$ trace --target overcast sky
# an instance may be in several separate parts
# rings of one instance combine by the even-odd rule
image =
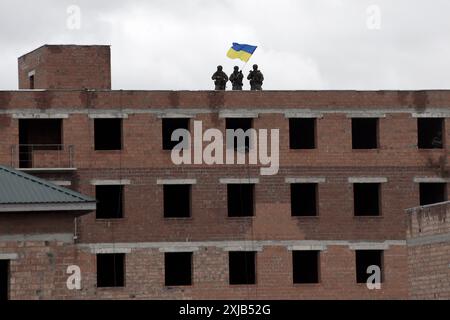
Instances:
[[[226,54],[233,41],[259,46],[244,70],[246,75],[253,64],[257,62],[265,77],[264,89],[435,89],[450,88],[450,0],[444,0],[256,0],[138,0],[134,1],[104,0],[0,0],[0,89],[17,90],[17,57],[44,44],[111,44],[113,89],[143,89],[147,90],[174,89],[205,90],[213,88],[211,76],[218,64],[223,65],[226,72],[230,73],[234,65],[243,66],[243,61],[227,59]],[[68,10],[72,4],[80,9],[81,24],[78,29],[76,11]],[[246,81],[243,89],[249,89]]]

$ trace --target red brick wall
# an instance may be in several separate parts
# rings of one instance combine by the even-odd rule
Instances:
[[[0,242],[0,254],[9,253],[18,253],[19,259],[11,260],[10,299],[108,299],[112,298],[133,299],[153,299],[157,298],[176,299],[317,299],[401,299],[407,297],[406,255],[404,246],[392,246],[384,252],[385,264],[389,266],[384,272],[384,282],[380,290],[368,290],[365,284],[356,284],[354,251],[345,246],[330,246],[320,254],[321,281],[317,284],[292,284],[292,253],[284,247],[269,246],[257,254],[257,285],[228,285],[228,253],[221,248],[211,247],[202,247],[193,254],[193,285],[185,287],[165,287],[164,282],[164,253],[156,249],[135,249],[126,254],[126,270],[125,287],[115,288],[96,288],[96,256],[86,248],[80,248],[74,245],[55,241],[26,241],[24,242]],[[78,265],[81,270],[81,290],[69,290],[65,284],[69,276],[66,272],[69,265]]]
[[[95,189],[90,183],[90,179],[130,179],[132,184],[125,186],[125,218],[117,221],[96,221],[94,212],[81,218],[79,228],[79,247],[67,246],[35,250],[53,250],[65,261],[53,271],[59,278],[64,275],[66,263],[79,262],[86,271],[82,292],[66,294],[65,282],[47,285],[58,287],[48,297],[125,297],[154,298],[158,297],[183,298],[238,298],[407,298],[407,269],[406,246],[393,244],[384,254],[385,281],[381,290],[370,291],[355,282],[354,252],[345,245],[330,245],[322,254],[321,263],[322,281],[320,285],[292,286],[290,253],[285,247],[267,246],[258,256],[258,282],[257,286],[231,287],[227,284],[227,254],[221,249],[212,246],[194,253],[194,287],[166,289],[163,285],[163,253],[156,249],[136,249],[127,255],[127,285],[125,289],[95,289],[95,256],[81,247],[88,244],[119,242],[146,242],[256,240],[342,240],[357,242],[365,241],[404,240],[406,223],[403,209],[419,205],[419,185],[412,180],[416,176],[441,176],[448,168],[450,125],[446,118],[446,148],[442,150],[417,150],[417,121],[410,113],[424,111],[447,112],[450,102],[450,91],[403,92],[303,91],[226,92],[108,91],[45,91],[41,92],[0,92],[0,121],[0,135],[6,139],[0,145],[0,164],[11,164],[11,145],[18,144],[18,120],[10,116],[14,109],[45,114],[55,112],[68,113],[69,117],[63,120],[63,144],[74,145],[76,172],[39,173],[42,177],[60,180],[71,180],[72,188],[93,196]],[[280,172],[274,176],[260,176],[258,166],[174,166],[170,159],[170,152],[161,149],[161,122],[157,111],[196,109],[201,111],[190,121],[202,120],[204,128],[225,129],[225,120],[217,116],[221,110],[242,109],[267,111],[254,120],[254,128],[280,128]],[[162,186],[155,183],[157,178],[194,178],[198,181],[192,188],[192,219],[164,219],[162,211]],[[290,216],[289,184],[285,183],[285,177],[321,176],[327,180],[319,185],[319,217],[295,218]],[[219,178],[234,178],[259,177],[261,182],[256,185],[256,216],[251,218],[227,218],[226,186],[219,183]],[[327,110],[317,122],[318,147],[314,150],[290,150],[288,144],[288,121],[279,109],[302,111]],[[134,109],[123,122],[124,151],[94,151],[94,121],[86,114],[102,111],[116,113]],[[353,187],[346,179],[353,176],[386,177],[389,182],[381,184],[382,217],[353,217]],[[346,113],[369,110],[385,113],[386,117],[380,119],[380,148],[376,150],[351,150],[351,122]],[[13,264],[41,265],[49,273],[46,259],[35,262],[17,259]],[[33,290],[14,297],[36,297]]]
[[[407,211],[408,219],[407,235],[408,249],[409,297],[417,299],[450,299],[450,201],[446,203],[415,208]]]
[[[30,89],[28,74],[31,71],[35,71],[34,81],[36,89],[111,89],[110,50],[109,46],[71,46],[45,45],[23,56],[18,59],[19,69],[19,89]]]

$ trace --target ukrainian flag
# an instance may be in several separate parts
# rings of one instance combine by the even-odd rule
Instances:
[[[227,57],[228,57],[232,59],[239,59],[246,62],[250,59],[255,50],[256,50],[257,46],[254,46],[245,44],[233,43],[232,47],[228,50]]]

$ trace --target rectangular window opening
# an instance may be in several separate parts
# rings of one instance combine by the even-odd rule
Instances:
[[[444,119],[442,118],[418,118],[418,149],[442,149],[443,145]]]
[[[35,89],[35,77],[36,76],[32,75],[30,76],[29,77],[29,88],[31,89]]]
[[[291,216],[317,216],[317,183],[294,183],[290,185],[291,191]]]
[[[369,276],[373,274],[373,271],[367,272],[369,267],[372,266],[378,267],[381,273],[380,278],[381,282],[383,282],[383,250],[355,250],[356,262],[356,277],[357,283],[366,283]]]
[[[228,184],[227,187],[228,216],[231,217],[249,217],[254,215],[254,184]]]
[[[244,252],[229,252],[229,281],[230,285],[241,285],[256,284],[256,252],[250,251],[246,251]]]
[[[292,251],[293,261],[293,283],[319,283],[319,263],[320,251],[311,250],[311,251]]]
[[[125,254],[121,253],[115,253],[113,254],[97,254],[97,287],[124,287],[125,283]]]
[[[62,119],[19,119],[19,164],[20,168],[29,168],[33,167],[33,151],[44,150],[63,150],[62,142],[63,138],[62,123]]]
[[[447,187],[446,183],[420,183],[419,187],[420,189],[420,206],[447,201]]]
[[[380,183],[353,183],[354,199],[354,216],[380,216]]]
[[[165,286],[187,286],[192,285],[192,252],[178,252],[174,253],[165,253]]]
[[[95,150],[122,150],[122,119],[94,119],[94,128]]]
[[[378,148],[378,118],[352,118],[352,149],[374,149]]]
[[[164,201],[164,217],[169,218],[187,218],[191,216],[191,185],[163,185]]]
[[[316,149],[316,118],[290,118],[289,121],[289,135],[290,149]]]
[[[96,185],[96,194],[97,204],[96,215],[96,219],[118,219],[123,218],[123,193],[124,185]]]
[[[10,263],[9,260],[0,260],[0,301],[5,301],[9,299],[9,278],[10,280],[9,272],[10,266],[9,268]]]
[[[181,141],[173,141],[171,140],[173,132],[178,129],[182,129],[189,130],[189,126],[190,118],[162,118],[162,138],[163,150],[171,150]]]
[[[241,129],[245,132],[253,127],[253,119],[251,118],[226,118],[226,129],[235,130]],[[245,152],[248,152],[250,149],[250,139],[246,134],[244,144],[245,148]],[[234,136],[234,150],[237,151],[238,149],[238,138]]]

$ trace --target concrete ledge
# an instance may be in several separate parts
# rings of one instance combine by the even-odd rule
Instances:
[[[198,180],[194,179],[157,179],[157,184],[160,185],[173,185],[190,184],[188,185],[196,184]]]
[[[131,248],[112,247],[106,247],[102,248],[93,248],[91,249],[91,253],[96,254],[104,254],[123,253],[131,253]]]
[[[92,185],[130,185],[131,183],[132,182],[128,179],[109,180],[94,179],[90,181],[91,186]]]
[[[227,252],[234,251],[250,252],[252,251],[261,252],[263,251],[263,247],[261,246],[255,246],[251,244],[247,245],[249,246],[230,246],[222,247],[223,250]]]
[[[222,178],[218,181],[222,184],[255,184],[259,183],[259,178]]]
[[[112,112],[98,113],[89,113],[88,116],[89,118],[94,119],[112,119],[119,118],[123,119],[128,118],[128,114],[124,113],[117,112],[111,111]]]
[[[414,177],[413,181],[416,183],[445,183],[450,182],[450,178],[434,177]]]
[[[419,113],[412,113],[412,117],[417,118],[445,118],[450,116],[448,112],[443,112],[435,111],[437,112],[428,111],[427,112]]]
[[[386,114],[385,113],[367,112],[358,112],[354,111],[356,112],[347,113],[346,116],[348,118],[385,118],[386,116]]]
[[[328,248],[327,247],[326,245],[315,245],[311,244],[313,245],[298,245],[288,246],[288,250],[291,251],[324,251]]]
[[[22,241],[20,242],[31,241],[56,241],[66,243],[73,243],[73,233],[60,233],[48,234],[42,233],[44,234],[18,234],[4,235],[0,235],[0,242],[15,242]]]
[[[219,118],[258,118],[259,114],[255,112],[252,112],[244,110],[229,110],[225,111],[219,111]]]
[[[352,246],[356,247],[361,245],[366,247],[370,245],[376,248],[396,245],[401,246],[406,246],[406,240],[386,240],[382,242],[375,242],[361,241],[361,242],[346,240],[257,240],[253,241],[243,240],[225,240],[223,241],[203,241],[181,242],[142,242],[100,243],[80,243],[76,245],[81,248],[87,248],[92,251],[108,248],[135,249],[156,249],[160,251],[171,250],[181,251],[184,248],[194,248],[213,247],[229,251],[238,250],[236,251],[251,250],[261,251],[265,246],[270,247],[283,247],[290,248],[294,247],[311,248],[326,248],[329,246]]]
[[[18,259],[18,254],[16,253],[7,253],[1,254],[0,252],[0,260],[14,260]]]
[[[194,252],[199,250],[199,248],[197,247],[188,247],[190,246],[183,247],[179,247],[173,246],[175,247],[167,247],[159,248],[159,251],[162,252],[174,253],[179,252]]]
[[[12,113],[12,118],[17,119],[65,119],[69,118],[69,114],[67,113],[14,113],[13,115]]]
[[[386,183],[388,182],[388,178],[384,177],[349,177],[348,180],[349,183]]]
[[[312,112],[304,111],[306,112],[300,111],[295,111],[289,112],[285,112],[285,118],[323,118],[323,114],[322,113]]]
[[[369,242],[364,242],[360,243],[353,243],[349,244],[349,249],[352,250],[385,250],[389,249],[389,244],[385,243]]]
[[[165,113],[161,113],[157,114],[157,117],[160,118],[193,118],[197,115],[193,114],[183,113],[172,112],[169,112]]]
[[[326,182],[326,178],[324,177],[298,177],[296,178],[292,177],[288,177],[284,179],[286,183],[292,183],[290,184],[297,183],[324,183]]]

